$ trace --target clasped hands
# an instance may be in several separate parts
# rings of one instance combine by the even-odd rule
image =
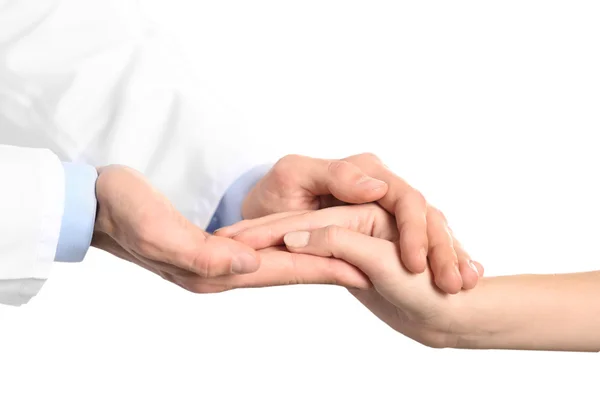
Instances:
[[[190,291],[200,293],[214,293],[240,288],[296,284],[333,284],[345,287],[377,316],[397,331],[424,344],[435,347],[454,347],[461,334],[461,321],[458,313],[460,297],[449,295],[475,287],[483,272],[481,265],[473,261],[453,235],[442,213],[427,203],[419,192],[393,173],[373,154],[361,154],[341,160],[326,160],[297,156],[288,156],[281,159],[249,193],[243,204],[242,214],[245,220],[210,235],[189,222],[136,171],[120,166],[100,167],[97,188],[98,207],[93,245],[114,255],[137,264]]]

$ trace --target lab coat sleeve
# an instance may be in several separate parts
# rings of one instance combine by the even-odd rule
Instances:
[[[64,208],[65,186],[64,170],[59,158],[49,150],[16,147],[0,145],[0,184],[2,188],[0,199],[0,303],[12,305],[20,305],[28,302],[39,291],[50,272],[55,256]]]
[[[210,88],[210,77],[199,77],[194,67],[180,50],[176,39],[144,16],[136,0],[27,0],[4,3],[0,0],[0,143],[50,149],[64,161],[75,161],[92,165],[125,164],[142,172],[156,188],[166,195],[180,212],[196,225],[204,227],[208,224],[227,188],[242,172],[264,160],[251,159],[256,155],[254,139],[241,130],[237,112],[222,101]]]

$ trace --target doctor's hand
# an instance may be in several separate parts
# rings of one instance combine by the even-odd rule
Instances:
[[[92,245],[116,256],[146,268],[167,280],[195,293],[214,293],[239,288],[297,284],[334,284],[349,287],[369,288],[370,282],[358,269],[342,261],[307,255],[290,254],[286,249],[269,248],[258,252],[246,245],[228,238],[211,236],[191,223],[178,213],[167,199],[153,188],[140,173],[127,167],[109,166],[99,170],[99,176],[96,186],[98,205],[96,224]]]
[[[313,255],[346,262],[358,267],[374,285],[367,289],[350,289],[351,293],[377,316],[397,331],[419,342],[432,347],[456,347],[461,335],[468,333],[467,327],[462,325],[459,303],[462,299],[460,295],[452,296],[442,292],[433,284],[431,272],[427,270],[421,274],[412,274],[401,265],[398,243],[399,232],[393,217],[376,204],[335,207],[307,213],[299,212],[282,213],[247,222],[246,230],[238,235],[237,239],[257,249],[285,244],[290,252],[299,256]],[[469,288],[475,286],[477,276],[483,273],[481,265],[471,260],[468,267],[471,271],[465,284]],[[468,255],[461,247],[460,251],[469,259]],[[303,267],[310,268],[310,264]]]
[[[164,196],[154,189],[141,174],[134,170],[123,166],[109,166],[100,169],[96,187],[98,206],[92,245],[143,267],[175,283],[190,276],[209,277],[255,272],[259,267],[260,257],[253,249],[241,243],[225,238],[211,236],[194,225],[183,217]]]
[[[242,216],[246,219],[259,218],[270,214],[288,211],[316,210],[336,205],[367,203],[377,201],[383,208],[396,217],[398,231],[399,255],[404,266],[413,273],[423,273],[430,265],[437,287],[448,293],[456,293],[469,286],[474,279],[464,252],[450,229],[444,216],[440,211],[428,204],[421,193],[387,168],[375,155],[365,153],[338,160],[326,160],[294,155],[284,157],[256,184],[243,203]],[[216,235],[233,237],[246,227],[243,223],[219,230]]]

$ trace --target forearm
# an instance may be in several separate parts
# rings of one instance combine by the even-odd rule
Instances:
[[[524,275],[484,278],[474,290],[462,293],[459,302],[460,325],[467,333],[458,335],[457,347],[461,348],[584,351],[600,351],[600,271],[553,275]]]

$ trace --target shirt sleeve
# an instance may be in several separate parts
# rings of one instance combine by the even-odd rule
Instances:
[[[65,175],[65,203],[58,244],[55,257],[55,262],[79,262],[83,261],[91,243],[95,222],[97,203],[95,191],[95,187],[98,176],[97,170],[93,167],[85,164],[63,163]]]
[[[251,169],[241,176],[229,187],[224,195],[221,199],[219,204],[206,230],[209,234],[220,228],[234,224],[242,220],[242,204],[247,195],[263,176],[271,169],[272,165],[260,165]]]

